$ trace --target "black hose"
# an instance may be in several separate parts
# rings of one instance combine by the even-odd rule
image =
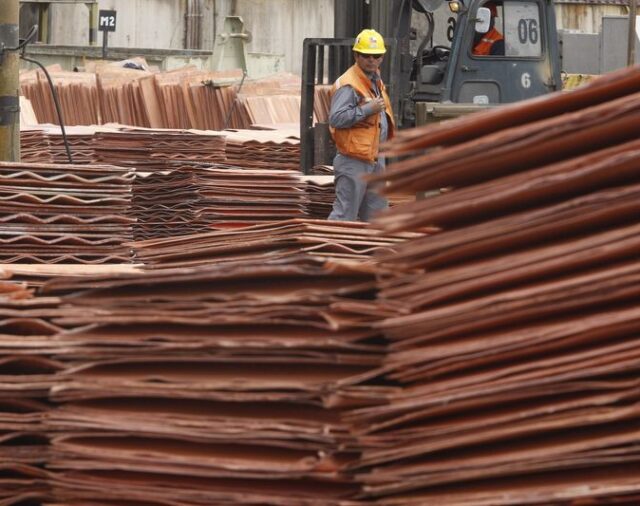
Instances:
[[[38,25],[33,25],[25,38],[20,40],[18,47],[11,49],[16,50],[20,50],[20,58],[41,68],[47,78],[50,89],[53,97],[56,110],[66,151],[70,164],[73,164],[73,160],[65,129],[62,115],[57,93],[50,75],[44,66],[40,62],[26,57],[25,53],[27,45],[34,39],[38,32]]]
[[[54,85],[49,73],[43,65],[39,62],[35,60],[28,58],[21,53],[21,58],[26,61],[34,64],[40,67],[44,73],[47,78],[51,92],[53,97],[56,110],[66,151],[70,164],[73,164],[73,160],[65,129],[57,93],[55,89]]]

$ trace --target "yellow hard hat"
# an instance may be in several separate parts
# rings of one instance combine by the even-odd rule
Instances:
[[[386,53],[386,50],[383,37],[376,31],[372,29],[364,29],[357,36],[352,50],[364,54],[382,54]]]

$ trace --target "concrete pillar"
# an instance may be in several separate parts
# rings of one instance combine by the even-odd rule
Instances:
[[[17,51],[11,51],[3,50],[0,55],[0,161],[19,161],[20,155],[19,116],[19,56]],[[18,46],[19,38],[19,0],[0,0],[0,48],[14,48]]]

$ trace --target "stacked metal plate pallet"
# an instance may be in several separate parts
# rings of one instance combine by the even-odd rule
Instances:
[[[57,323],[80,327],[56,338],[68,344],[60,352],[59,360],[66,364],[64,379],[51,389],[51,400],[58,405],[48,416],[53,436],[47,465],[56,504],[176,504],[189,505],[236,504],[329,505],[348,504],[360,489],[345,468],[357,458],[359,448],[340,416],[345,409],[374,404],[393,389],[378,385],[373,377],[382,360],[384,348],[370,324],[377,316],[352,315],[348,306],[374,298],[375,280],[370,270],[292,260],[285,265],[264,266],[254,262],[155,271],[142,275],[76,280],[55,280],[44,287],[46,293],[63,296],[61,311],[68,311]]]
[[[299,132],[267,130],[229,130],[225,131],[226,137],[226,159],[229,164],[240,167],[300,171],[300,155]]]
[[[309,217],[319,219],[327,219],[331,212],[335,196],[335,187],[333,175],[310,175],[308,176],[301,176],[306,183],[306,190],[309,200],[308,211]]]
[[[211,165],[195,164],[185,164],[170,172],[136,179],[134,214],[137,218],[136,239],[158,238],[210,229],[234,228],[256,224],[294,218],[306,217],[307,200],[304,183],[296,175],[288,171],[259,169],[255,170],[245,169],[219,164]]]
[[[102,94],[98,89],[95,74],[79,72],[63,71],[58,64],[48,66],[48,70],[58,94],[60,107],[67,125],[96,125],[101,123],[100,103]],[[51,93],[48,80],[42,71],[37,69],[20,73],[20,94],[29,100],[39,123],[46,124],[58,124],[58,117],[55,105]]]
[[[45,126],[20,126],[20,136],[21,161],[27,163],[54,163],[53,153],[51,152],[49,140]]]
[[[147,71],[148,64],[139,57],[125,62],[99,63],[86,62],[89,72],[64,72],[59,65],[51,65],[48,69],[59,98],[61,111],[67,125],[96,125],[119,124],[144,127],[161,128],[222,130],[226,128],[248,128],[254,124],[291,124],[299,120],[301,82],[298,76],[283,73],[256,80],[244,79],[242,69],[216,71],[198,70],[193,65],[167,71]],[[58,124],[58,118],[47,80],[39,69],[20,74],[21,94],[29,100],[31,116],[24,115],[29,123]],[[141,69],[122,68],[125,63],[137,63]],[[323,96],[326,116],[326,90]]]
[[[73,127],[66,130],[67,140],[72,158],[74,164],[88,164],[95,163],[95,153],[94,149],[95,127]],[[53,163],[69,163],[69,154],[67,151],[65,141],[58,126],[50,126],[47,130],[47,135],[49,146],[49,151],[53,159]],[[24,159],[21,161],[29,161]]]
[[[198,222],[197,209],[196,204],[198,200],[197,183],[195,174],[191,170],[175,171],[167,172],[155,172],[142,177],[136,177],[134,188],[132,214],[136,219],[136,225],[134,229],[134,236],[136,240],[184,235],[208,230],[207,225]]]
[[[140,171],[149,171],[166,170],[172,162],[188,160],[194,160],[210,162],[223,162],[225,158],[225,136],[218,132],[211,132],[183,130],[153,129],[120,127],[109,130],[99,129],[94,140],[94,149],[96,162],[109,163],[126,167],[134,167]]]
[[[323,220],[295,219],[252,226],[230,231],[220,231],[169,238],[135,242],[131,244],[135,258],[147,268],[156,268],[205,265],[244,261],[281,264],[289,260],[303,257],[320,261],[340,259],[362,262],[373,259],[374,254],[395,251],[395,246],[408,239],[423,236],[416,233],[398,233],[384,234],[362,222],[328,222]]]
[[[388,191],[439,192],[437,196],[394,208],[376,222],[389,232],[437,226],[439,233],[405,243],[384,260],[388,267],[408,273],[381,282],[380,309],[397,313],[377,326],[393,343],[385,365],[388,378],[403,386],[384,406],[357,410],[349,418],[357,427],[366,450],[357,465],[368,497],[383,505],[419,505],[640,504],[640,389],[640,220],[640,67],[603,77],[569,94],[558,94],[406,133],[390,146],[391,154],[409,157],[392,167],[385,177]]]
[[[60,127],[53,125],[40,125],[36,126],[21,128],[20,136],[21,146],[21,161],[28,163],[32,162],[53,163],[69,163],[69,156]],[[96,162],[94,147],[94,141],[96,133],[96,127],[86,126],[75,126],[65,128],[69,149],[74,164],[89,164]]]
[[[136,170],[133,215],[137,220],[135,239],[143,239],[198,232],[209,228],[221,228],[243,226],[269,221],[306,217],[308,210],[306,186],[297,173],[299,154],[298,141],[280,133],[271,131],[250,131],[241,135],[245,142],[237,151],[225,152],[225,135],[237,136],[237,132],[228,133],[175,130],[161,130],[120,127],[71,127],[66,130],[75,163],[108,163]],[[54,126],[40,129],[29,128],[23,132],[23,145],[28,160],[67,162],[66,153],[59,128]],[[242,167],[220,163],[226,160],[227,156],[241,163]],[[285,152],[279,160],[274,152]]]
[[[136,240],[177,236],[201,232],[215,228],[233,228],[282,219],[306,216],[306,197],[303,184],[295,176],[283,171],[253,171],[218,165],[211,167],[194,164],[181,167],[168,173],[155,173],[143,178],[137,178],[135,185],[133,214],[136,218],[135,236]]]
[[[219,132],[188,130],[150,129],[128,127],[110,125],[112,126],[74,126],[65,128],[74,163],[100,163],[135,168],[142,172],[150,172],[166,170],[174,163],[186,160],[194,160],[206,162],[223,162],[225,158],[225,135]],[[61,130],[58,126],[44,125],[35,127],[28,127],[21,131],[21,147],[24,152],[23,161],[36,162],[68,163],[68,158]]]
[[[0,263],[85,263],[130,262],[129,250],[122,244],[133,239],[133,219],[127,215],[131,207],[133,174],[131,170],[110,166],[96,166],[41,164],[27,164],[4,162],[0,165]]]
[[[58,316],[59,299],[52,297],[36,297],[26,284],[9,280],[6,272],[0,271],[2,278],[0,282],[0,504],[36,503],[52,499],[45,465],[48,458],[50,432],[46,421],[49,408],[49,390],[60,381],[58,374],[65,366],[55,358],[59,345],[52,342],[52,336],[64,329],[51,321]]]

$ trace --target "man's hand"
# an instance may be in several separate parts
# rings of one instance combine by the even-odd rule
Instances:
[[[375,114],[379,113],[384,110],[385,110],[385,103],[383,98],[381,97],[377,97],[369,102],[369,107],[370,107],[373,114]]]

